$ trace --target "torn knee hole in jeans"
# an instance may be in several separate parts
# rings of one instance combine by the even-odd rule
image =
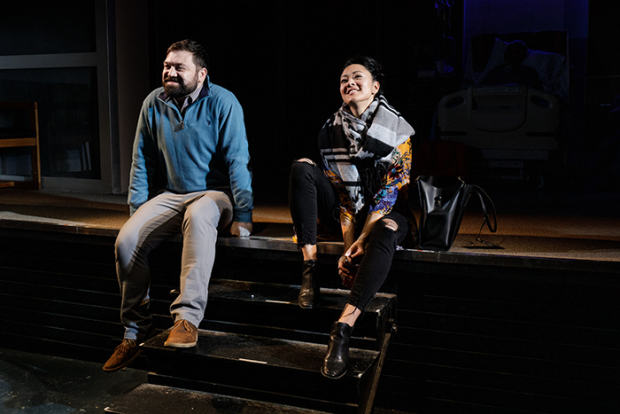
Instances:
[[[394,220],[390,219],[384,219],[383,221],[385,228],[386,228],[395,232],[398,230],[398,226],[396,222]]]
[[[301,158],[303,159],[298,159],[297,162],[310,164],[311,165],[315,165],[315,162],[312,160],[308,158]]]

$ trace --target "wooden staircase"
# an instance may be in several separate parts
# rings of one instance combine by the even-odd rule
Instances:
[[[149,413],[262,413],[353,412],[366,410],[374,400],[375,414],[394,413],[431,414],[447,412],[484,414],[565,413],[620,413],[620,323],[620,263],[617,259],[620,241],[543,239],[527,239],[532,246],[548,242],[549,252],[577,247],[575,259],[521,256],[479,249],[463,252],[398,251],[385,286],[354,330],[353,348],[375,352],[388,348],[387,359],[382,350],[363,381],[348,377],[335,381],[322,378],[314,361],[311,373],[303,369],[307,353],[293,352],[300,360],[294,370],[279,365],[283,346],[272,345],[273,365],[226,359],[223,355],[193,355],[205,345],[214,344],[203,336],[196,350],[164,350],[148,345],[130,368],[153,371],[148,382],[130,395],[136,406]],[[0,347],[103,364],[122,339],[119,311],[120,299],[114,264],[115,231],[6,220],[0,222]],[[206,314],[200,330],[291,342],[321,348],[318,358],[322,358],[331,324],[340,314],[346,292],[340,289],[334,268],[343,246],[328,242],[318,243],[324,302],[315,311],[302,310],[296,303],[301,275],[301,258],[289,235],[291,226],[281,229],[271,223],[248,240],[225,238],[218,240],[217,257]],[[168,312],[177,286],[181,243],[166,242],[150,255],[152,274],[151,297],[155,323],[160,333],[174,325]],[[169,362],[161,356],[204,359],[184,366],[184,372],[161,365]],[[139,413],[128,398],[118,395],[108,410]],[[601,260],[584,260],[580,254],[601,255]],[[375,369],[381,373],[376,396],[372,395],[377,377]],[[349,399],[331,401],[326,397],[335,394]],[[473,236],[465,235],[460,244],[468,243]],[[227,383],[207,371],[215,370]],[[397,312],[398,332],[393,331]],[[358,381],[351,392],[350,381]],[[264,388],[274,381],[273,390]]]
[[[352,336],[348,372],[341,380],[324,379],[319,370],[326,352],[329,329],[345,305],[349,291],[336,288],[322,288],[322,304],[315,310],[303,310],[297,304],[298,285],[225,279],[212,279],[206,317],[200,325],[198,345],[194,348],[186,349],[166,348],[163,344],[168,334],[167,330],[142,344],[150,372],[148,382],[107,408],[106,412],[120,414],[152,413],[155,407],[158,413],[198,412],[205,413],[220,413],[214,405],[226,404],[245,407],[243,412],[288,412],[371,413],[381,371],[395,324],[396,295],[379,293],[372,301],[364,315],[355,328]],[[164,314],[168,309],[157,309],[162,303],[153,303],[154,314]]]

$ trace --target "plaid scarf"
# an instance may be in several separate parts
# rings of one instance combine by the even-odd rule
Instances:
[[[360,117],[356,118],[347,110],[348,106],[344,104],[324,125],[319,135],[319,147],[324,166],[328,170],[333,172],[342,182],[350,198],[352,207],[356,215],[365,205],[364,193],[369,194],[379,189],[370,187],[377,187],[376,181],[384,179],[384,174],[380,173],[390,164],[391,155],[395,148],[407,141],[415,132],[411,126],[394,108],[389,105],[383,96],[378,96]]]

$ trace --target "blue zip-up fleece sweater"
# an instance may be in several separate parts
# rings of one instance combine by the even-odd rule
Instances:
[[[131,214],[149,199],[165,190],[180,194],[208,190],[218,190],[232,193],[234,208],[234,220],[240,222],[252,221],[253,197],[251,184],[252,176],[249,164],[250,159],[242,107],[236,98],[230,91],[211,83],[207,77],[198,99],[187,108],[183,117],[172,100],[168,100],[162,86],[150,93],[144,101],[138,123],[133,152],[128,201]]]

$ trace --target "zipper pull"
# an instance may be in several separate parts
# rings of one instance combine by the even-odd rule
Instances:
[[[181,121],[180,126],[181,130],[183,130],[185,128],[184,121]]]

